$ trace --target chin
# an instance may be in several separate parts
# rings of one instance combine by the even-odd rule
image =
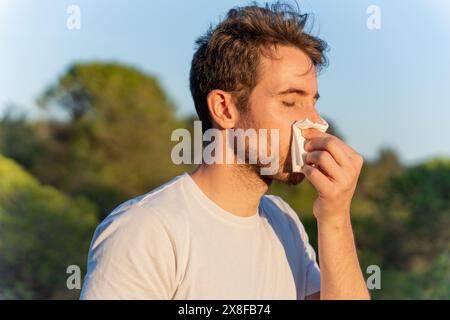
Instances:
[[[295,185],[299,184],[303,181],[305,177],[303,173],[291,172],[280,172],[273,176],[272,175],[272,180],[280,182],[289,185]]]

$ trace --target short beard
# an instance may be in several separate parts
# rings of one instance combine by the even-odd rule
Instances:
[[[304,179],[304,174],[295,172],[278,172],[278,173],[270,177],[271,179],[281,183],[286,184],[292,186],[300,184]]]
[[[272,181],[275,181],[291,186],[297,185],[303,181],[305,176],[301,173],[297,172],[292,172],[292,162],[289,152],[282,160],[280,159],[278,172],[274,174],[268,175],[262,175],[261,173],[262,169],[270,166],[270,164],[263,164],[259,161],[259,157],[257,157],[257,164],[249,164],[249,145],[245,142],[245,164],[240,165],[243,172],[247,172],[256,175],[269,186],[271,185]],[[244,130],[255,127],[249,116],[248,112],[244,111],[241,114],[241,119],[238,123],[236,127]],[[237,158],[237,148],[234,148],[233,152]],[[270,152],[272,150],[267,150]]]

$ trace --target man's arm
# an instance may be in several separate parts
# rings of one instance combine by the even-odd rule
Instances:
[[[353,234],[350,222],[323,223],[319,221],[318,226],[319,258],[319,262],[321,270],[321,299],[370,299],[360,267],[354,242]]]
[[[319,223],[318,227],[319,235],[319,258],[321,270],[321,291],[306,297],[306,300],[333,299],[369,299],[370,297],[364,283],[355,248],[352,230],[350,225],[335,226],[324,224]]]
[[[314,186],[318,192],[318,197],[314,204],[313,211],[317,220],[318,230],[319,261],[321,272],[321,284],[320,299],[370,299],[360,267],[357,255],[350,218],[350,208],[352,199],[363,162],[362,157],[342,141],[334,136],[311,129],[307,129],[302,132],[307,139],[305,143],[305,150],[309,152],[306,157],[306,164],[303,168],[304,175]],[[312,294],[309,298],[314,298]]]

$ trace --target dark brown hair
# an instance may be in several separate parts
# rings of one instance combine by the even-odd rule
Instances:
[[[204,131],[212,127],[210,115],[207,103],[207,95],[211,90],[220,89],[231,93],[236,105],[241,112],[245,112],[249,97],[253,89],[257,85],[259,63],[261,54],[267,55],[270,50],[265,50],[277,45],[283,45],[294,46],[302,50],[310,59],[313,65],[319,68],[327,64],[324,53],[328,45],[324,41],[305,32],[308,14],[301,14],[298,8],[286,3],[277,2],[270,5],[266,3],[264,7],[258,6],[255,2],[248,6],[234,8],[229,11],[224,19],[214,29],[211,25],[207,32],[196,40],[197,47],[192,60],[190,75],[190,89],[199,118],[202,122]]]

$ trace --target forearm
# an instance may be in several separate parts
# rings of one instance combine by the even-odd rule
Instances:
[[[322,221],[318,220],[318,234],[319,260],[321,272],[321,299],[371,299],[362,274],[357,255],[350,218],[346,218],[335,221]]]

